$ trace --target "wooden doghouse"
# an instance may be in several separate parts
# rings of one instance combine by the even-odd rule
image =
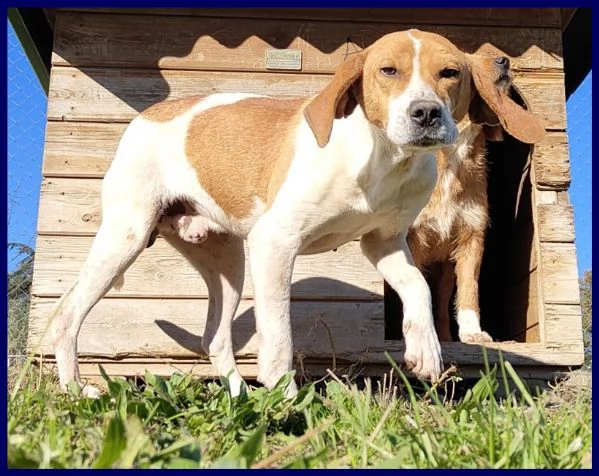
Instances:
[[[138,112],[163,99],[237,91],[301,97],[321,90],[347,54],[365,47],[384,34],[413,27],[441,33],[467,52],[488,51],[511,57],[520,99],[543,120],[548,132],[545,141],[532,148],[510,138],[489,148],[489,188],[491,223],[487,238],[480,287],[483,326],[498,342],[488,345],[490,362],[498,361],[497,348],[527,377],[548,375],[583,363],[581,320],[572,210],[568,197],[570,179],[566,125],[562,25],[574,12],[557,9],[522,9],[214,10],[47,10],[54,31],[49,88],[48,116],[33,284],[29,348],[51,362],[53,349],[42,335],[55,300],[74,282],[100,222],[100,185],[124,128]],[[126,273],[124,287],[112,291],[92,310],[79,335],[79,353],[83,377],[97,376],[99,363],[112,375],[136,375],[146,370],[166,375],[178,370],[210,376],[214,373],[200,346],[208,300],[206,286],[192,267],[160,238]],[[330,253],[298,258],[293,278],[291,311],[297,371],[315,377],[328,368],[344,369],[355,363],[371,373],[389,369],[385,350],[401,362],[402,346],[394,300],[376,271],[361,255],[356,241]],[[248,275],[234,328],[234,344],[242,375],[255,378],[258,343],[252,309],[252,284]],[[442,344],[446,363],[454,362],[465,374],[478,371],[483,362],[482,347],[455,342]]]

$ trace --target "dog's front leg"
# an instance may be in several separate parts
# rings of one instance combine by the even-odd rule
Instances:
[[[442,365],[441,348],[434,324],[431,301],[431,293],[424,277],[415,265],[408,247],[405,234],[392,235],[376,230],[363,236],[361,240],[362,251],[378,270],[383,277],[398,294],[402,300],[404,312],[403,330],[405,342],[405,351],[404,360],[407,367],[418,377],[428,379],[434,382],[439,379],[442,371]]]
[[[470,343],[492,342],[490,335],[482,330],[480,324],[479,295],[479,278],[485,237],[480,234],[474,234],[467,240],[461,241],[455,252],[455,258],[456,262],[455,269],[457,285],[456,296],[457,320],[459,328],[458,332],[460,341]]]
[[[290,316],[290,289],[293,267],[298,248],[298,242],[294,238],[292,233],[283,232],[275,221],[269,221],[264,215],[254,227],[248,237],[249,258],[250,268],[254,289],[254,310],[259,338],[258,373],[257,380],[268,388],[272,388],[284,374],[292,370],[293,356],[293,346]],[[297,394],[297,386],[293,380],[286,389],[286,395],[291,398]]]

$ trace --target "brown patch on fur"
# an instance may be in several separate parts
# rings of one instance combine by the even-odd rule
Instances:
[[[488,219],[486,141],[481,127],[476,125],[470,125],[466,128],[478,128],[480,132],[472,131],[461,131],[472,135],[469,152],[466,157],[451,157],[458,153],[458,149],[444,148],[437,155],[438,171],[438,181],[430,200],[419,216],[418,225],[411,228],[408,235],[408,242],[418,267],[424,271],[435,263],[448,264],[455,261],[455,274],[457,278],[456,308],[479,310],[478,291],[478,280]],[[447,340],[449,335],[449,304],[454,282],[453,276],[449,278],[445,267],[439,276],[429,276],[429,283],[433,292],[438,298],[436,309],[438,334],[442,340]],[[443,214],[444,207],[453,206],[459,209],[465,203],[472,207],[480,207],[484,215],[481,221],[469,222],[457,213],[456,218],[451,224],[450,236],[444,236],[436,218]],[[444,188],[447,174],[454,175],[448,195]]]
[[[194,97],[190,97],[163,101],[153,105],[148,108],[141,113],[141,117],[154,122],[167,122],[172,120],[186,111],[192,108],[196,104],[204,98],[195,95]]]
[[[467,56],[446,38],[425,32],[413,31],[411,35],[421,41],[420,50],[421,78],[429,84],[440,98],[447,104],[451,104],[453,108],[452,115],[456,121],[461,121],[467,113],[471,98],[471,77]],[[446,69],[455,69],[460,73],[455,77],[442,77],[441,72]]]
[[[328,143],[332,130],[334,119],[346,117],[352,113],[357,103],[349,90],[355,81],[361,76],[364,64],[365,54],[359,53],[349,57],[337,70],[332,80],[321,93],[316,96],[304,110],[305,119],[313,132],[320,147],[324,147]]]
[[[382,129],[386,130],[388,125],[389,103],[390,99],[398,96],[406,89],[413,74],[413,60],[415,52],[413,42],[405,32],[396,36],[388,35],[380,39],[377,43],[377,48],[368,49],[364,69],[364,73],[357,87],[357,96],[365,115],[369,121]],[[397,71],[396,75],[389,76],[382,72],[382,68],[391,68]]]
[[[305,108],[305,116],[317,139],[319,146],[324,147],[330,138],[333,121],[351,114],[357,103],[360,104],[369,122],[383,129],[387,128],[389,100],[400,95],[406,88],[413,74],[413,60],[416,53],[412,37],[421,41],[420,62],[422,79],[447,103],[454,104],[453,118],[459,121],[466,114],[470,100],[470,71],[466,55],[440,35],[414,30],[386,34],[363,51],[350,55],[337,71],[332,82]],[[460,70],[460,76],[455,78],[444,78],[439,75],[440,71],[449,67]],[[397,74],[389,75],[382,72],[383,67],[397,70]]]
[[[482,134],[477,134],[471,145],[471,151],[466,157],[461,159],[461,165],[456,167],[457,159],[451,157],[459,152],[446,147],[437,153],[437,161],[438,177],[437,184],[428,203],[421,213],[421,216],[438,216],[436,210],[441,209],[446,202],[457,204],[464,200],[487,207],[487,169],[485,139]],[[458,240],[466,237],[465,233],[472,233],[472,225],[460,221],[453,224],[452,231],[449,238],[443,237],[435,220],[426,220],[418,227],[414,227],[410,230],[409,237],[410,243],[414,249],[413,253],[415,261],[423,266],[453,258],[453,251]],[[455,174],[448,198],[444,190],[444,177],[449,174]],[[484,232],[486,225],[480,231]]]
[[[245,218],[254,210],[256,196],[270,206],[285,177],[293,156],[293,142],[305,99],[248,98],[232,104],[214,107],[199,114],[192,120],[187,133],[186,152],[202,186],[206,191],[226,213],[236,218]]]

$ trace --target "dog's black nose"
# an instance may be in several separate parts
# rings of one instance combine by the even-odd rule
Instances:
[[[440,120],[441,116],[441,108],[436,102],[430,101],[416,101],[410,106],[409,113],[412,121],[417,125],[421,127],[427,127],[436,126]]]
[[[509,68],[510,64],[510,62],[509,58],[502,56],[495,58],[495,63],[500,66],[504,67],[505,69]]]

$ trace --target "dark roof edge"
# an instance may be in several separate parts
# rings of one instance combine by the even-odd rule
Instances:
[[[42,8],[8,8],[8,17],[36,75],[46,95],[48,94],[51,63],[51,58],[53,43],[53,30]]]
[[[566,98],[568,98],[578,87],[592,69],[592,8],[578,8],[570,20],[562,35],[564,65]]]

